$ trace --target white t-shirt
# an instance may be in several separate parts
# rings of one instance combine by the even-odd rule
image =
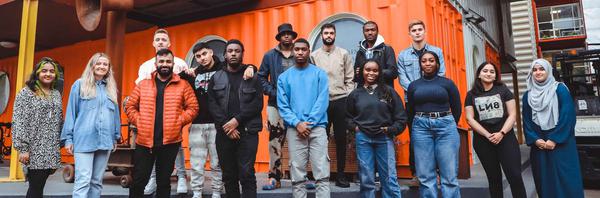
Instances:
[[[143,63],[139,68],[138,75],[138,77],[135,81],[136,85],[137,84],[144,79],[148,79],[151,78],[151,74],[156,70],[155,59],[155,57]],[[187,63],[183,60],[177,57],[174,57],[174,65],[173,72],[176,74],[186,70],[188,67]]]

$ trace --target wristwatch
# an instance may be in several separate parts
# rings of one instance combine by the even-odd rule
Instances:
[[[500,133],[503,133],[501,134],[506,135],[508,133],[501,130]]]

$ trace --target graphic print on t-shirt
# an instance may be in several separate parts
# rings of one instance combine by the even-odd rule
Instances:
[[[500,94],[494,94],[496,95],[488,96],[476,97],[474,100],[476,110],[477,110],[479,117],[480,121],[487,120],[497,118],[502,118],[504,112],[501,98]]]
[[[210,71],[212,72],[208,72],[201,74],[197,75],[195,81],[194,85],[194,89],[198,90],[202,90],[201,91],[202,94],[206,94],[207,92],[209,81],[212,76],[212,75],[216,73],[216,71]]]

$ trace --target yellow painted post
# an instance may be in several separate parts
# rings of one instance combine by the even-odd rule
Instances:
[[[35,46],[36,26],[37,22],[38,4],[38,0],[24,0],[23,3],[22,19],[20,36],[20,40],[18,60],[17,78],[15,87],[16,89],[17,94],[24,85],[27,75],[31,73],[33,69],[33,62]],[[0,182],[15,182],[24,181],[24,175],[20,164],[18,160],[18,153],[13,147],[11,151],[11,159],[10,163],[9,176],[8,178],[0,178]]]

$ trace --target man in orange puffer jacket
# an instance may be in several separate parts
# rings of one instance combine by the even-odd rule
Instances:
[[[134,89],[126,105],[126,112],[129,122],[137,126],[138,130],[134,155],[133,185],[130,189],[130,197],[143,197],[143,191],[154,165],[156,166],[156,178],[157,188],[156,197],[170,197],[170,176],[173,169],[176,156],[182,141],[182,130],[183,126],[190,123],[196,116],[199,108],[194,91],[187,81],[181,79],[177,74],[173,74],[174,57],[172,52],[168,49],[161,49],[156,54],[156,71],[152,73],[152,78],[142,80]]]

